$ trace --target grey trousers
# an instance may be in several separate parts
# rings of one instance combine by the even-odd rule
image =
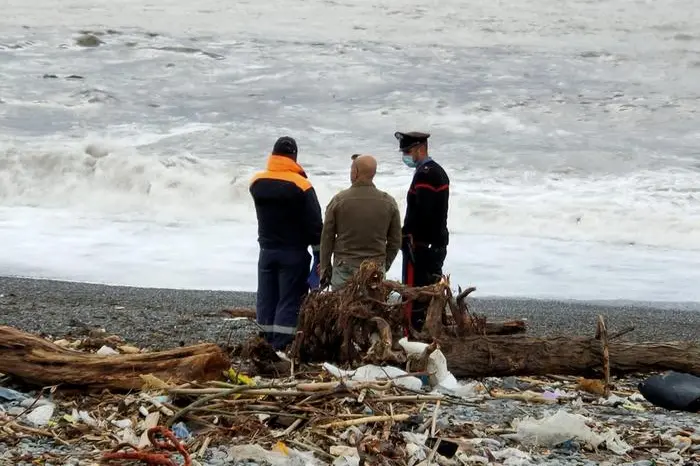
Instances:
[[[359,268],[348,264],[343,262],[337,264],[332,267],[331,284],[331,290],[337,290],[343,287],[346,283],[353,275]]]

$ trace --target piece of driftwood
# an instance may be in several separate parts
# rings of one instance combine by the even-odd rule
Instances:
[[[507,335],[525,333],[527,330],[527,319],[513,319],[515,320],[499,321],[486,321],[484,330],[486,334],[493,335]],[[256,318],[256,314],[255,309],[249,308],[233,308],[223,310],[222,313],[227,316],[233,318],[246,318],[254,321]],[[464,320],[459,321],[464,323]]]
[[[545,375],[550,374],[583,376],[589,374],[604,375],[606,359],[612,374],[673,370],[700,376],[700,343],[689,342],[640,343],[609,341],[604,346],[599,339],[580,337],[559,337],[537,338],[524,335],[507,336],[476,336],[441,338],[440,347],[447,360],[448,369],[457,377],[491,377],[518,375]],[[605,346],[609,356],[605,358]]]
[[[447,275],[433,285],[416,288],[385,280],[375,264],[366,261],[342,289],[328,293],[311,293],[302,307],[297,338],[290,356],[301,362],[326,361],[354,365],[370,362],[377,364],[403,362],[397,343],[407,329],[410,340],[436,344],[448,360],[448,367],[456,377],[475,377],[554,374],[584,376],[590,374],[601,375],[609,391],[611,374],[672,370],[700,375],[700,343],[686,342],[651,343],[631,343],[616,341],[618,337],[631,329],[609,333],[602,316],[598,321],[598,331],[595,337],[559,337],[537,338],[524,335],[488,335],[489,325],[484,317],[470,313],[464,298],[475,289],[471,287],[453,297]],[[425,323],[419,332],[407,324],[402,311],[404,302],[413,300],[429,301]],[[495,323],[500,331],[512,327],[519,332],[520,323]],[[427,361],[410,361],[411,371],[420,370]]]
[[[444,337],[489,334],[512,334],[524,332],[527,324],[524,320],[489,323],[484,317],[469,313],[465,299],[475,288],[471,287],[454,297],[450,289],[449,277],[443,277],[438,283],[421,287],[410,287],[397,282],[385,279],[381,267],[370,261],[365,261],[341,289],[330,291],[313,291],[306,298],[301,308],[296,339],[289,353],[293,360],[301,362],[336,362],[340,363],[375,362],[399,363],[402,359],[398,342],[401,337],[408,336],[413,340],[430,341]],[[428,302],[428,311],[424,327],[419,331],[412,327],[404,312],[406,302]]]
[[[57,385],[92,388],[106,388],[118,390],[130,390],[139,388],[144,384],[141,375],[151,374],[162,380],[175,384],[193,381],[206,381],[220,378],[223,370],[230,368],[229,356],[216,344],[201,344],[156,352],[103,356],[91,353],[84,353],[64,348],[44,339],[8,326],[0,326],[0,373],[4,373],[31,384],[44,386]]]

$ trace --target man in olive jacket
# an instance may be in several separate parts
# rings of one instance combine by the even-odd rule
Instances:
[[[383,266],[385,271],[389,269],[397,255],[401,245],[401,220],[397,203],[391,195],[376,188],[373,182],[377,167],[376,159],[372,156],[354,154],[351,169],[351,186],[335,195],[326,208],[320,247],[320,274],[322,283],[330,283],[333,290],[343,286],[364,260],[373,260]]]

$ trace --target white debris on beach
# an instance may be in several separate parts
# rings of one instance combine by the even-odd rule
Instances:
[[[189,464],[179,454],[170,452],[175,465],[349,465],[370,464],[411,465],[444,464],[561,465],[628,464],[637,466],[694,464],[700,460],[700,427],[697,414],[665,411],[650,404],[637,391],[638,378],[613,380],[615,389],[608,399],[590,391],[594,385],[573,377],[521,377],[489,378],[479,381],[457,381],[447,390],[445,379],[416,376],[396,367],[364,366],[350,372],[328,364],[306,378],[278,380],[251,378],[230,371],[228,381],[171,388],[166,382],[145,378],[142,392],[123,395],[109,393],[68,395],[57,392],[27,392],[9,387],[8,379],[0,390],[0,465],[95,465],[120,442],[134,445],[133,452],[150,447],[149,430],[165,426],[191,459]],[[116,458],[109,464],[123,464]]]

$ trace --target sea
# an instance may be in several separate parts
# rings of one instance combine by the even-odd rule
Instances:
[[[289,134],[299,142],[299,159],[316,189],[323,210],[332,196],[349,185],[351,153],[372,153],[380,163],[375,185],[395,196],[403,213],[412,170],[402,165],[394,131],[429,131],[430,152],[451,177],[449,223],[451,238],[445,270],[454,286],[477,286],[475,295],[559,299],[700,302],[700,11],[695,0],[240,0],[236,2],[167,0],[3,0],[0,32],[0,275],[153,287],[254,291],[256,287],[256,216],[248,188],[252,173],[262,169],[277,137]],[[400,278],[400,257],[389,271],[390,278]]]

